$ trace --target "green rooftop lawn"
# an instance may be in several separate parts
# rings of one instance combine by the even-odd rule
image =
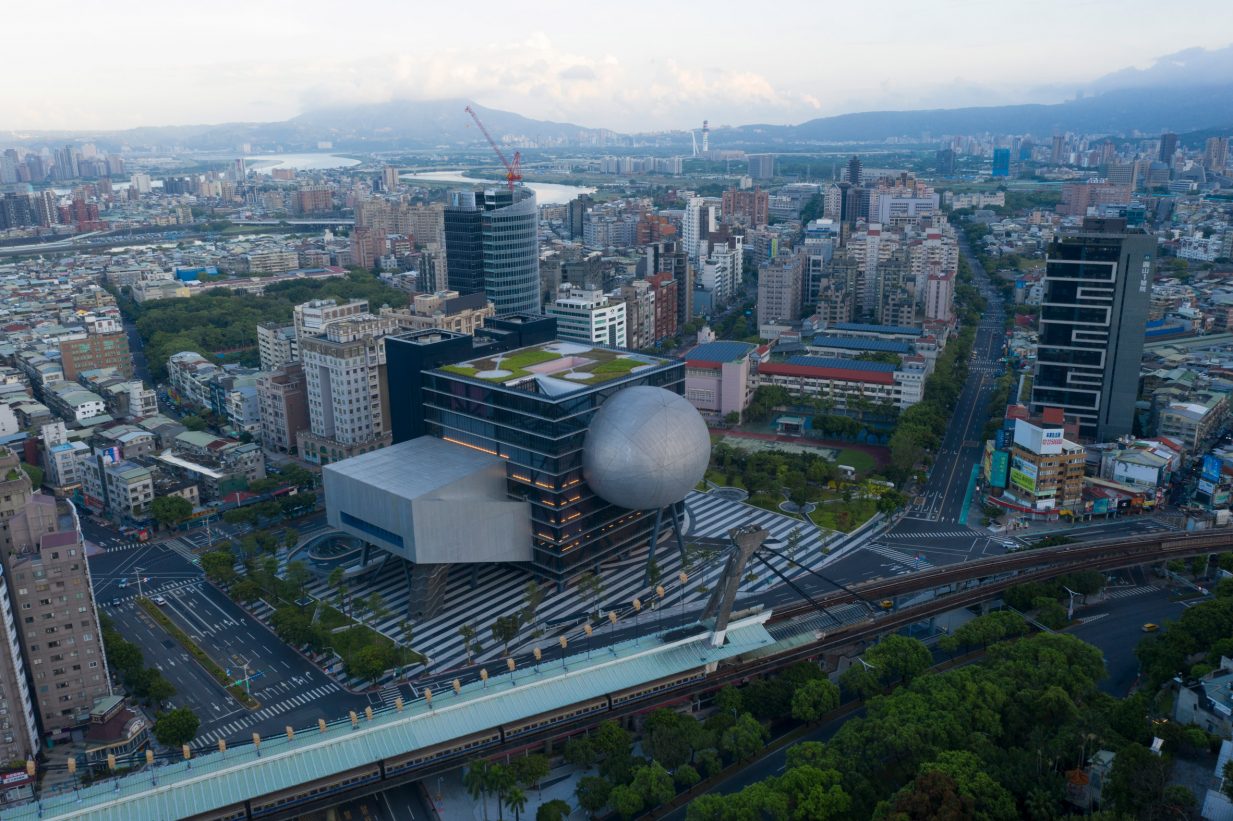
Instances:
[[[503,369],[514,371],[561,358],[561,354],[535,349],[531,349],[513,354],[500,359],[500,364],[495,366]],[[492,358],[495,364],[496,358]]]

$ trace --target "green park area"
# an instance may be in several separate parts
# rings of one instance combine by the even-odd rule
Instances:
[[[171,355],[183,351],[195,351],[209,358],[254,365],[258,363],[257,344],[254,329],[258,324],[271,321],[290,325],[294,306],[313,299],[335,298],[339,300],[366,299],[374,313],[383,305],[397,308],[407,305],[408,295],[383,283],[373,274],[358,269],[338,278],[277,283],[269,286],[264,294],[256,295],[217,289],[188,298],[150,301],[139,305],[121,291],[119,303],[126,316],[135,321],[153,375],[157,379],[166,378],[166,362]]]
[[[935,651],[916,638],[892,634],[869,647],[837,676],[808,661],[717,691],[699,714],[657,709],[631,729],[611,721],[566,742],[561,751],[565,762],[576,770],[575,804],[593,817],[662,817],[681,807],[688,821],[734,821],[769,818],[839,821],[843,819],[1056,819],[1086,817],[1108,819],[1195,818],[1199,804],[1182,768],[1211,770],[1220,736],[1173,719],[1170,680],[1178,669],[1204,674],[1233,641],[1233,581],[1224,581],[1213,599],[1182,612],[1180,621],[1143,638],[1137,650],[1144,684],[1131,697],[1117,698],[1100,690],[1107,671],[1100,650],[1064,633],[1038,631],[1022,614],[1006,609],[971,619],[940,640]],[[1012,588],[1009,596],[1038,622],[1060,618],[1065,627],[1067,589],[1099,592],[1104,575],[1080,573],[1051,582]],[[463,782],[477,802],[495,801],[514,811],[547,762],[527,777],[504,771],[512,762],[493,765],[476,761]],[[1088,764],[1102,750],[1112,754],[1098,812],[1081,812],[1074,803],[1076,786],[1090,783]],[[770,753],[786,749],[786,762],[772,774],[724,795],[715,790]],[[570,805],[556,801],[560,813],[542,812],[541,818],[567,818]],[[824,741],[807,740],[823,726],[838,726]],[[1222,783],[1233,794],[1232,763]],[[1154,737],[1162,742],[1160,753],[1151,750]]]

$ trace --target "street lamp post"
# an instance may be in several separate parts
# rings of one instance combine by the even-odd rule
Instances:
[[[639,640],[639,615],[641,608],[641,600],[638,598],[634,598],[631,602],[634,613],[634,634],[635,644],[637,644]]]
[[[657,585],[656,590],[657,600],[657,624],[656,626],[657,632],[662,632],[662,605],[666,594],[666,590],[663,585]]]
[[[681,585],[681,599],[682,621],[682,626],[684,626],[685,620],[685,599],[686,589],[685,587],[688,582],[689,577],[685,571],[681,571],[678,575],[678,579]]]

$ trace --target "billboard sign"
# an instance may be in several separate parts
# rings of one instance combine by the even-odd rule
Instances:
[[[994,450],[991,455],[989,475],[989,479],[991,486],[1001,488],[1006,488],[1009,469],[1009,453],[1003,450]]]
[[[1011,486],[1018,488],[1029,494],[1036,495],[1038,471],[1036,466],[1016,456],[1012,461],[1009,472],[1009,481]]]
[[[1221,458],[1211,455],[1204,455],[1202,463],[1201,477],[1208,482],[1214,484],[1220,481],[1223,464]]]
[[[1198,483],[1198,491],[1208,496],[1213,496],[1215,489],[1214,483],[1205,479],[1200,479]]]
[[[1015,422],[1014,437],[1014,443],[1032,453],[1040,455],[1049,455],[1061,453],[1064,438],[1064,430],[1060,428],[1042,428],[1020,419]]]

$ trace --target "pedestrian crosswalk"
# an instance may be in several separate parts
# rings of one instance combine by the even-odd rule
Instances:
[[[1121,586],[1105,588],[1103,592],[1104,598],[1109,599],[1113,599],[1128,598],[1143,595],[1157,591],[1158,588],[1148,585],[1141,585],[1137,586]]]
[[[911,570],[922,570],[933,566],[921,556],[914,556],[894,548],[879,544],[866,544],[862,549],[871,551]]]
[[[918,531],[906,532],[894,531],[887,534],[887,538],[897,540],[901,539],[956,538],[972,538],[988,535],[973,529],[964,529],[962,530],[940,531]]]
[[[145,584],[139,589],[137,584],[133,582],[113,596],[104,597],[104,604],[119,605],[134,603],[141,594],[147,598],[157,595],[163,595],[191,589],[199,589],[203,580],[199,578],[189,578],[158,584]]]
[[[174,537],[163,542],[164,545],[194,564],[199,563],[199,558],[193,551],[192,545],[177,537]]]
[[[134,541],[116,545],[107,545],[103,547],[104,552],[109,553],[115,553],[129,551],[139,548],[149,546],[150,542],[144,542]]]
[[[232,739],[249,728],[280,715],[305,706],[331,693],[337,692],[340,688],[337,684],[330,682],[303,692],[299,692],[273,703],[267,703],[259,710],[203,733],[194,740],[193,746],[200,748],[216,745],[219,739]]]
[[[395,705],[396,700],[401,694],[399,687],[395,684],[391,684],[381,688],[379,695],[382,705],[386,707],[391,707]]]

